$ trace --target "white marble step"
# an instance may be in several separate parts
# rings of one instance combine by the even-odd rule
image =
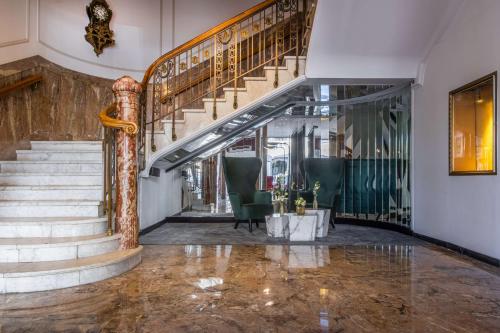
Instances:
[[[99,235],[74,237],[38,238],[0,238],[0,263],[11,262],[33,262],[63,260],[69,260],[82,258],[99,255],[115,251],[118,249],[119,245],[120,234],[116,234],[112,236],[108,236],[103,234]]]
[[[269,71],[274,70],[277,68],[274,66],[263,66],[264,70]],[[287,66],[278,66],[278,70],[288,70]]]
[[[50,290],[76,286],[99,281],[119,275],[133,268],[140,263],[141,259],[142,246],[135,249],[111,252],[106,254],[79,259],[31,263],[8,263],[0,264],[0,293],[30,292]]]
[[[102,151],[102,141],[31,141],[31,149],[41,151],[59,151],[63,150],[76,151]]]
[[[44,151],[40,150],[17,150],[17,160],[20,161],[72,161],[70,162],[79,161],[102,161],[103,157],[102,151],[52,151],[48,150]]]
[[[204,108],[202,109],[182,109],[182,112],[185,113],[204,113],[207,111]]]
[[[103,185],[103,175],[99,173],[77,173],[73,174],[65,173],[49,173],[45,174],[25,173],[0,173],[0,186],[20,186],[60,185],[88,185],[86,186],[95,185]]]
[[[243,80],[246,81],[265,81],[268,79],[265,77],[244,77]]]
[[[0,236],[3,238],[21,238],[25,237],[30,238],[69,237],[73,237],[97,235],[106,232],[107,228],[107,217],[101,217],[95,218],[75,217],[0,217]]]
[[[214,101],[214,99],[212,98],[204,98],[201,100],[205,103],[213,103]],[[224,98],[216,98],[215,101],[217,103],[225,103],[227,100]]]
[[[102,207],[99,201],[75,200],[5,200],[0,202],[0,217],[72,217],[76,216],[81,217],[98,217],[102,215]]]
[[[80,161],[76,162],[60,161],[0,161],[0,172],[13,173],[74,173],[78,172],[87,173],[103,173],[103,165],[102,161]]]
[[[0,186],[0,200],[69,200],[67,199],[76,200],[93,200],[97,201],[102,200],[103,194],[103,186],[99,185],[79,185],[75,186],[71,185],[43,185],[41,186]]]
[[[167,124],[172,124],[172,120],[170,119],[164,119],[160,121],[162,122],[160,123]],[[184,124],[185,123],[185,119],[176,119],[175,121],[176,125],[180,124]]]
[[[235,90],[239,92],[245,92],[248,90],[244,87],[237,87],[236,89],[233,87],[224,87],[223,90],[225,92],[234,92]]]

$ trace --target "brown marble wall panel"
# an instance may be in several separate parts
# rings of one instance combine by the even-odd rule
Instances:
[[[63,68],[39,56],[37,56],[6,64],[0,66],[0,88],[32,74],[39,74],[43,75],[43,81],[35,88],[25,88],[0,98],[0,160],[11,160],[16,158],[15,149],[30,149],[29,140],[97,140],[101,138],[102,128],[98,119],[98,112],[113,101],[112,80],[105,79],[84,74]]]

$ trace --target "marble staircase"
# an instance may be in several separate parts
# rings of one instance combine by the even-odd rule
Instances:
[[[141,248],[123,251],[119,249],[120,234],[106,236],[107,220],[102,211],[103,179],[102,145],[100,141],[89,142],[85,141],[32,141],[30,150],[17,150],[17,161],[0,161],[0,293],[41,291],[69,287],[97,281],[118,275],[134,267],[141,261]]]

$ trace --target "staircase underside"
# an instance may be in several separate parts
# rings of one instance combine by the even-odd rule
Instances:
[[[143,175],[147,176],[150,166],[161,168],[170,171],[196,158],[202,158],[229,146],[241,138],[246,136],[267,123],[283,115],[303,117],[306,112],[311,112],[315,108],[323,106],[333,106],[362,103],[379,98],[385,95],[389,95],[409,84],[409,80],[383,80],[387,84],[393,86],[382,91],[365,96],[335,101],[321,101],[319,97],[319,85],[324,84],[340,84],[339,80],[311,80],[303,76],[299,77],[272,91],[221,120],[213,123],[195,134],[169,145],[165,150],[153,155],[150,163]],[[326,116],[332,115],[333,107]],[[319,118],[325,114],[317,114]],[[361,85],[366,81],[360,81]]]
[[[287,108],[287,104],[294,100],[294,96],[298,94],[295,90],[305,81],[305,57],[285,56],[281,67],[265,66],[262,77],[244,77],[245,86],[236,89],[238,93],[238,108],[234,110],[233,103],[235,92],[235,88],[224,88],[224,96],[215,100],[218,116],[217,120],[212,120],[213,99],[203,99],[203,109],[183,109],[184,119],[176,121],[177,142],[170,139],[172,120],[163,120],[164,126],[164,132],[155,133],[155,141],[160,149],[149,157],[143,176],[147,176],[151,166],[164,168],[170,170],[194,157],[217,147],[224,142],[229,142],[231,138],[250,130],[261,122],[277,116]],[[278,87],[274,87],[276,74],[278,79]],[[298,71],[298,77],[294,76],[296,67]]]

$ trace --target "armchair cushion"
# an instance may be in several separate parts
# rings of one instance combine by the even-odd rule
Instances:
[[[254,194],[254,198],[253,202],[257,204],[272,204],[272,195],[270,192],[260,191],[256,191]]]
[[[241,218],[242,220],[247,219],[262,219],[267,215],[269,215],[273,213],[273,208],[272,204],[264,204],[252,203],[250,204],[243,204],[241,207],[242,214],[243,218]]]
[[[239,217],[242,215],[241,207],[241,198],[239,194],[240,193],[233,192],[229,192],[228,194],[232,209],[234,214],[237,219],[243,219]]]
[[[260,170],[262,163],[259,158],[238,158],[224,157],[222,161],[229,197],[235,218],[239,220],[260,219],[273,212],[272,197],[270,193],[256,191],[255,186]]]
[[[312,203],[314,199],[314,195],[312,190],[306,190],[304,191],[299,191],[299,195],[306,200],[307,203]]]
[[[344,160],[340,158],[331,158],[327,159],[313,158],[307,158],[304,162],[305,175],[310,187],[314,186],[315,181],[319,181],[321,185],[317,196],[318,206],[321,208],[336,209],[338,199],[342,191],[344,172]],[[308,191],[304,191],[304,197],[308,203],[313,201],[313,194],[311,189]],[[307,199],[306,196],[310,196]]]

